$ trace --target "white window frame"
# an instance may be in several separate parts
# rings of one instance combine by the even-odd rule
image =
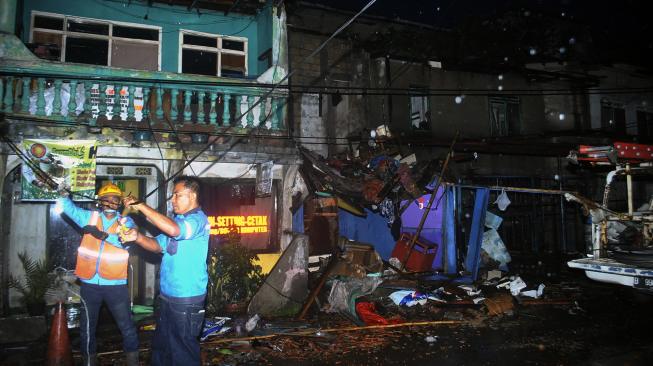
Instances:
[[[157,71],[161,71],[162,32],[162,28],[157,26],[145,25],[137,23],[114,21],[52,13],[48,12],[32,11],[31,16],[30,24],[29,43],[33,42],[34,31],[46,33],[58,34],[62,36],[62,43],[60,55],[60,61],[65,63],[66,41],[68,36],[73,36],[77,38],[86,38],[108,40],[108,49],[107,66],[111,67],[112,48],[113,40],[118,40],[137,43],[157,45]],[[119,37],[113,37],[113,25],[127,27],[154,30],[158,31],[158,41],[129,38]],[[83,22],[90,22],[108,25],[109,28],[108,35],[103,35],[66,31],[66,25],[68,20]],[[34,28],[35,16],[40,16],[63,19],[63,30],[58,30],[39,28]]]
[[[185,49],[209,52],[217,54],[217,65],[216,76],[221,77],[222,54],[230,54],[244,56],[245,59],[244,64],[245,69],[243,78],[248,76],[248,38],[223,35],[196,31],[185,29],[180,29],[179,34],[178,72],[178,73],[182,73],[183,65],[182,66],[183,54],[183,50]],[[217,39],[217,47],[213,47],[193,45],[185,45],[183,41],[184,34],[194,35],[204,37]],[[240,51],[222,48],[222,40],[231,40],[243,42],[243,51]]]
[[[411,129],[417,131],[427,131],[421,129],[413,124],[413,106],[415,105],[415,101],[419,100],[421,105],[421,109],[419,111],[419,116],[422,120],[426,120],[429,125],[428,131],[433,127],[430,124],[432,119],[432,115],[429,119],[431,105],[427,87],[417,86],[409,86],[409,121]]]
[[[508,96],[490,95],[488,98],[488,109],[490,121],[490,135],[494,137],[502,137],[516,134],[517,135],[521,134],[523,121],[521,112],[522,104],[521,98],[517,96]],[[493,120],[492,107],[494,103],[504,108],[504,112],[505,114],[503,123],[498,120],[496,126]],[[509,106],[517,109],[517,131],[511,131],[509,115]]]

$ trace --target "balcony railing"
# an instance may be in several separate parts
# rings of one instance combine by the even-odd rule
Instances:
[[[271,88],[253,81],[161,72],[153,72],[45,61],[37,58],[26,50],[16,52],[16,48],[25,48],[14,36],[0,35],[0,108],[7,118],[46,120],[63,124],[86,124],[99,127],[125,127],[139,129],[157,128],[196,133],[219,133],[228,129],[231,133],[243,133],[256,127],[260,133],[280,134],[285,130],[284,120],[287,92],[281,87],[270,92]]]

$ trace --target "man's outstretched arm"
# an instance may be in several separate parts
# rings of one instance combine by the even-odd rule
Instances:
[[[159,244],[157,240],[148,236],[141,234],[137,230],[132,228],[120,233],[120,239],[123,243],[130,242],[134,242],[136,243],[145,249],[152,252],[158,253],[162,253],[162,248]]]
[[[139,202],[134,198],[130,196],[123,199],[125,207],[131,207],[140,212],[153,224],[166,235],[173,238],[179,236],[180,232],[180,228],[174,220],[160,213],[142,202]]]

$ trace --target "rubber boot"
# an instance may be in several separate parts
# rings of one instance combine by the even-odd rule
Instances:
[[[126,365],[129,366],[138,366],[139,364],[139,353],[138,351],[134,351],[132,352],[126,352],[125,355]]]
[[[96,366],[98,365],[98,361],[97,356],[96,354],[90,354],[86,356],[83,356],[83,366]]]

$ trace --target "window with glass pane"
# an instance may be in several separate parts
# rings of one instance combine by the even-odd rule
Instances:
[[[245,63],[245,55],[237,55],[222,53],[221,56],[221,76],[228,77],[241,77],[245,76],[245,70],[246,72]]]
[[[637,121],[637,135],[641,142],[653,142],[653,113],[645,111],[637,111],[636,115]]]
[[[490,131],[492,136],[501,136],[518,135],[521,130],[519,107],[519,97],[491,97],[489,101],[490,119]]]
[[[32,42],[28,47],[39,57],[51,60],[89,64],[111,66],[154,71],[159,69],[159,40],[160,28],[152,28],[127,25],[123,23],[115,24],[110,21],[100,21],[77,17],[69,17],[62,15],[39,14],[35,12],[31,38]]]
[[[208,37],[189,34],[184,34],[184,44],[217,48],[217,39],[212,37]]]
[[[244,42],[235,40],[227,39],[223,39],[222,44],[222,49],[234,50],[239,51],[244,51]]]
[[[184,49],[182,52],[182,73],[197,74],[204,75],[215,76],[217,72],[217,54],[212,52],[203,51],[188,49]]]
[[[35,31],[32,37],[32,43],[30,46],[30,50],[38,57],[44,59],[55,61],[60,61],[63,35],[62,34],[41,32]]]
[[[133,69],[154,71],[158,70],[158,44],[148,44],[114,39],[112,43],[111,59],[112,66]]]
[[[602,128],[608,131],[613,132],[619,135],[626,135],[626,126],[625,109],[620,105],[612,104],[609,102],[607,103],[602,103],[601,110],[601,114]]]
[[[247,75],[246,54],[246,40],[235,39],[229,38],[225,39],[217,35],[188,33],[183,33],[181,49],[182,57],[181,73],[187,73],[216,76],[231,77],[243,77]]]
[[[159,37],[159,31],[156,29],[141,28],[125,26],[114,25],[112,31],[113,37],[117,37],[143,40],[158,41]]]
[[[62,18],[46,16],[34,16],[34,28],[38,28],[56,30],[63,30],[64,19]]]
[[[109,25],[102,23],[97,23],[74,20],[69,19],[67,23],[67,31],[72,32],[93,34],[102,35],[109,35]]]
[[[428,98],[428,90],[421,88],[411,88],[410,107],[410,115],[411,125],[413,129],[424,130],[430,129],[430,116]]]
[[[67,37],[66,42],[66,47],[65,62],[72,62],[99,65],[108,65],[108,40],[101,39],[83,38]]]

